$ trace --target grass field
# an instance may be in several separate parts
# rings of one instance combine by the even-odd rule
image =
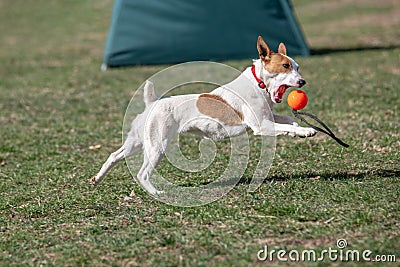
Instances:
[[[278,138],[275,158],[268,177],[258,191],[248,194],[246,181],[251,177],[255,162],[251,159],[242,181],[226,196],[211,204],[195,208],[182,208],[166,205],[153,199],[132,180],[125,164],[120,163],[98,187],[93,188],[87,180],[97,172],[107,155],[121,145],[121,129],[125,109],[133,93],[145,79],[166,66],[146,66],[113,70],[102,73],[99,69],[110,18],[112,0],[64,1],[24,0],[1,0],[0,5],[0,135],[0,266],[250,266],[267,264],[257,260],[257,252],[267,244],[271,249],[299,250],[336,248],[336,239],[346,238],[349,249],[371,250],[373,254],[394,254],[399,258],[400,237],[399,96],[400,72],[400,5],[394,1],[353,0],[333,1],[299,0],[293,1],[298,18],[303,27],[314,55],[310,57],[297,57],[303,77],[309,82],[305,88],[310,100],[307,111],[316,114],[330,125],[352,147],[345,149],[321,134],[309,139]],[[183,177],[164,161],[159,168],[172,177]],[[251,64],[251,59],[226,63],[239,69]],[[290,114],[285,102],[276,108],[277,113]],[[132,203],[123,200],[133,187],[136,194]],[[342,265],[326,261],[322,263],[302,263],[302,265]],[[198,149],[188,143],[186,150],[195,153]],[[214,166],[216,173],[223,167]],[[267,265],[280,264],[275,261]]]

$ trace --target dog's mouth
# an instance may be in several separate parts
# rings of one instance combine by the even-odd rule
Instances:
[[[277,90],[274,92],[273,97],[276,103],[281,103],[282,101],[283,96],[286,91],[290,86],[284,84],[280,86],[279,86]]]

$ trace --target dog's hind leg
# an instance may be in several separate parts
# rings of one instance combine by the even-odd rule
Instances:
[[[163,153],[159,151],[153,150],[151,150],[150,155],[145,155],[148,153],[145,153],[144,157],[144,161],[141,168],[138,173],[137,178],[138,181],[149,193],[154,195],[163,193],[161,192],[163,191],[158,191],[153,185],[150,181],[150,178],[153,172],[161,160],[163,156]]]
[[[104,177],[111,168],[117,163],[123,159],[130,156],[131,155],[140,148],[140,144],[136,143],[137,142],[129,138],[124,142],[123,146],[114,152],[110,154],[110,155],[98,173],[98,174],[94,176],[91,180],[92,184],[95,185],[99,184]]]
[[[106,161],[102,166],[102,167],[98,173],[91,179],[92,184],[95,185],[99,184],[103,178],[112,167],[118,162],[124,158],[124,146],[123,146],[116,151],[110,154],[110,155]]]

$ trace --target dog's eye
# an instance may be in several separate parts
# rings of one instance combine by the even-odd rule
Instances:
[[[287,69],[291,66],[288,64],[283,64],[282,66]]]

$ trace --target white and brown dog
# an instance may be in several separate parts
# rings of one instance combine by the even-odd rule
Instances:
[[[113,165],[137,151],[143,150],[144,158],[143,164],[137,175],[137,180],[150,194],[161,194],[150,182],[150,177],[162,158],[171,138],[178,133],[195,132],[211,139],[216,140],[241,135],[249,128],[257,135],[265,135],[272,136],[285,135],[307,137],[315,135],[316,131],[311,128],[300,127],[291,117],[272,114],[274,103],[280,103],[287,88],[292,87],[302,87],[306,82],[298,72],[299,66],[292,58],[288,57],[285,45],[281,42],[277,54],[272,51],[260,35],[257,42],[257,48],[260,58],[254,61],[253,65],[245,70],[238,78],[227,84],[219,87],[207,94],[196,94],[175,96],[159,99],[155,96],[153,83],[147,81],[144,88],[144,101],[146,105],[144,112],[138,115],[133,121],[126,140],[120,149],[111,154],[97,175],[92,178],[92,184],[97,185]]]

